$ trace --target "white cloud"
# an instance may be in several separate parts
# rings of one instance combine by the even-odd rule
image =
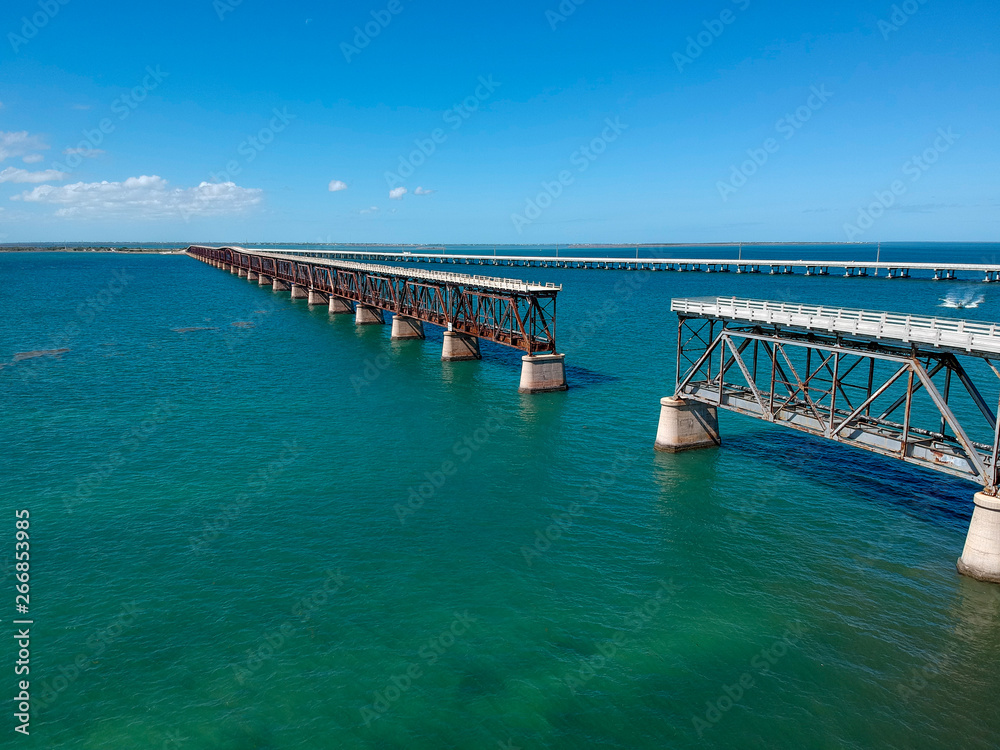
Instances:
[[[22,161],[27,164],[32,164],[37,163],[43,160],[45,156],[35,153],[37,154],[29,154],[22,157]]]
[[[369,208],[360,210],[359,213],[363,215],[368,214],[377,213],[380,209],[376,206],[372,206]]]
[[[8,182],[17,183],[39,183],[51,181],[60,181],[66,179],[67,173],[52,169],[34,172],[13,167],[8,167],[0,171],[0,183]]]
[[[145,219],[156,219],[183,216],[212,216],[238,214],[262,201],[263,190],[240,187],[231,182],[219,183],[202,182],[195,188],[171,188],[165,179],[155,175],[129,178],[122,182],[76,183],[59,187],[43,185],[12,197],[12,200],[59,205],[56,216],[65,218],[122,217]]]
[[[419,186],[418,186],[414,192],[414,195],[422,196],[423,195],[429,195],[437,191],[430,189],[425,189]]]
[[[87,147],[82,147],[80,148],[67,148],[63,150],[63,155],[79,155],[84,157],[93,158],[107,153],[104,150]]]
[[[407,188],[403,187],[399,187],[391,190],[389,194],[390,199],[397,200],[402,200],[404,195],[408,192]]]
[[[21,156],[30,152],[49,149],[49,146],[42,141],[40,136],[30,134],[26,131],[0,131],[0,161],[13,157]]]
[[[348,187],[346,183],[342,181],[338,180],[332,180],[329,184],[329,192],[336,192],[346,190]]]

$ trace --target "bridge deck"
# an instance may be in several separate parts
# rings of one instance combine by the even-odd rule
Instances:
[[[233,247],[233,251],[247,255],[271,258],[278,256],[284,260],[343,269],[358,270],[392,276],[401,276],[440,283],[447,283],[496,291],[511,292],[541,292],[560,291],[562,286],[550,283],[536,283],[502,277],[493,277],[427,270],[415,270],[410,268],[354,262],[348,260],[330,259],[297,254],[286,250],[262,251]]]
[[[1000,355],[1000,332],[996,323],[986,323],[957,319],[903,314],[847,308],[784,303],[735,297],[674,298],[670,309],[682,315],[737,321],[756,322],[811,331],[818,331],[950,349],[985,357]]]

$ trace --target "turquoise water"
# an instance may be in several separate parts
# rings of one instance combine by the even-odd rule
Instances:
[[[390,343],[387,326],[362,327],[181,255],[0,254],[0,362],[22,352],[68,348],[64,354],[23,359],[0,370],[3,506],[9,525],[2,559],[12,561],[15,508],[31,511],[32,575],[31,735],[18,745],[42,748],[803,748],[995,748],[1000,742],[995,696],[1000,686],[1000,589],[956,575],[975,486],[727,413],[722,415],[723,449],[671,456],[652,451],[660,398],[673,390],[676,322],[669,298],[716,293],[1000,320],[1000,292],[981,284],[856,279],[512,269],[514,276],[561,283],[559,333],[572,387],[565,393],[519,396],[519,353],[484,343],[482,362],[441,364],[439,330],[422,342]],[[945,291],[966,289],[986,295],[980,308],[959,311],[937,307]],[[615,301],[613,286],[626,278],[639,287],[629,299]],[[16,746],[9,716],[0,743]],[[4,575],[13,613],[13,577]]]

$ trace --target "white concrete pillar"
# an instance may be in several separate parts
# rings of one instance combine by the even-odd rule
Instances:
[[[325,293],[311,289],[308,292],[308,305],[328,305],[328,300],[327,296]]]
[[[258,278],[258,283],[260,286],[271,285],[274,279],[263,274],[260,274]]]
[[[384,324],[384,318],[381,310],[377,308],[359,303],[356,306],[356,312],[355,321],[356,325]]]
[[[978,491],[974,497],[974,509],[962,555],[957,564],[958,571],[962,574],[983,581],[1000,583],[1000,499]]]
[[[657,450],[674,453],[689,450],[716,446],[721,444],[718,423],[717,408],[692,400],[688,401],[674,397],[661,398],[661,410],[655,444]]]
[[[298,284],[291,284],[291,299],[307,299],[309,295],[308,289],[305,287]]]
[[[247,279],[252,282],[258,280],[258,274],[252,270],[248,270],[247,275]]]
[[[445,331],[442,355],[442,361],[456,361],[477,360],[481,359],[478,337],[454,331]]]
[[[242,278],[246,278],[248,274],[248,273],[247,269],[243,268],[239,268],[238,271],[238,277]]]
[[[288,283],[278,278],[274,278],[272,284],[272,290],[276,292],[288,291],[290,287]]]
[[[329,303],[329,314],[353,314],[354,310],[350,300],[331,295]]]
[[[522,367],[519,392],[527,394],[566,390],[568,388],[565,376],[564,354],[541,354],[543,355],[522,356]]]
[[[425,335],[423,326],[423,322],[417,319],[395,314],[392,319],[391,338],[395,340],[414,339],[424,339]]]

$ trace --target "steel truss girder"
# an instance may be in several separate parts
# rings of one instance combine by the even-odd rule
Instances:
[[[556,291],[495,291],[450,281],[438,283],[411,277],[403,267],[398,274],[364,271],[242,253],[228,248],[193,247],[188,251],[195,256],[231,265],[383,310],[428,322],[455,331],[496,342],[532,354],[556,353]]]
[[[682,316],[679,321],[676,395],[747,415],[980,483],[987,492],[997,494],[1000,423],[954,353],[889,345],[870,340],[785,330],[775,327]],[[949,404],[952,374],[976,406],[993,436],[993,444],[974,443]],[[941,426],[934,430],[916,424],[912,398],[924,392],[932,403]],[[872,412],[873,404],[901,381],[905,382],[904,392],[886,408]],[[786,348],[795,349],[807,365],[796,367]],[[943,393],[932,379],[943,370],[947,374]],[[875,375],[878,361],[892,366],[892,373]],[[867,383],[847,382],[852,374],[867,374]],[[889,419],[901,407],[904,411],[902,423]]]

